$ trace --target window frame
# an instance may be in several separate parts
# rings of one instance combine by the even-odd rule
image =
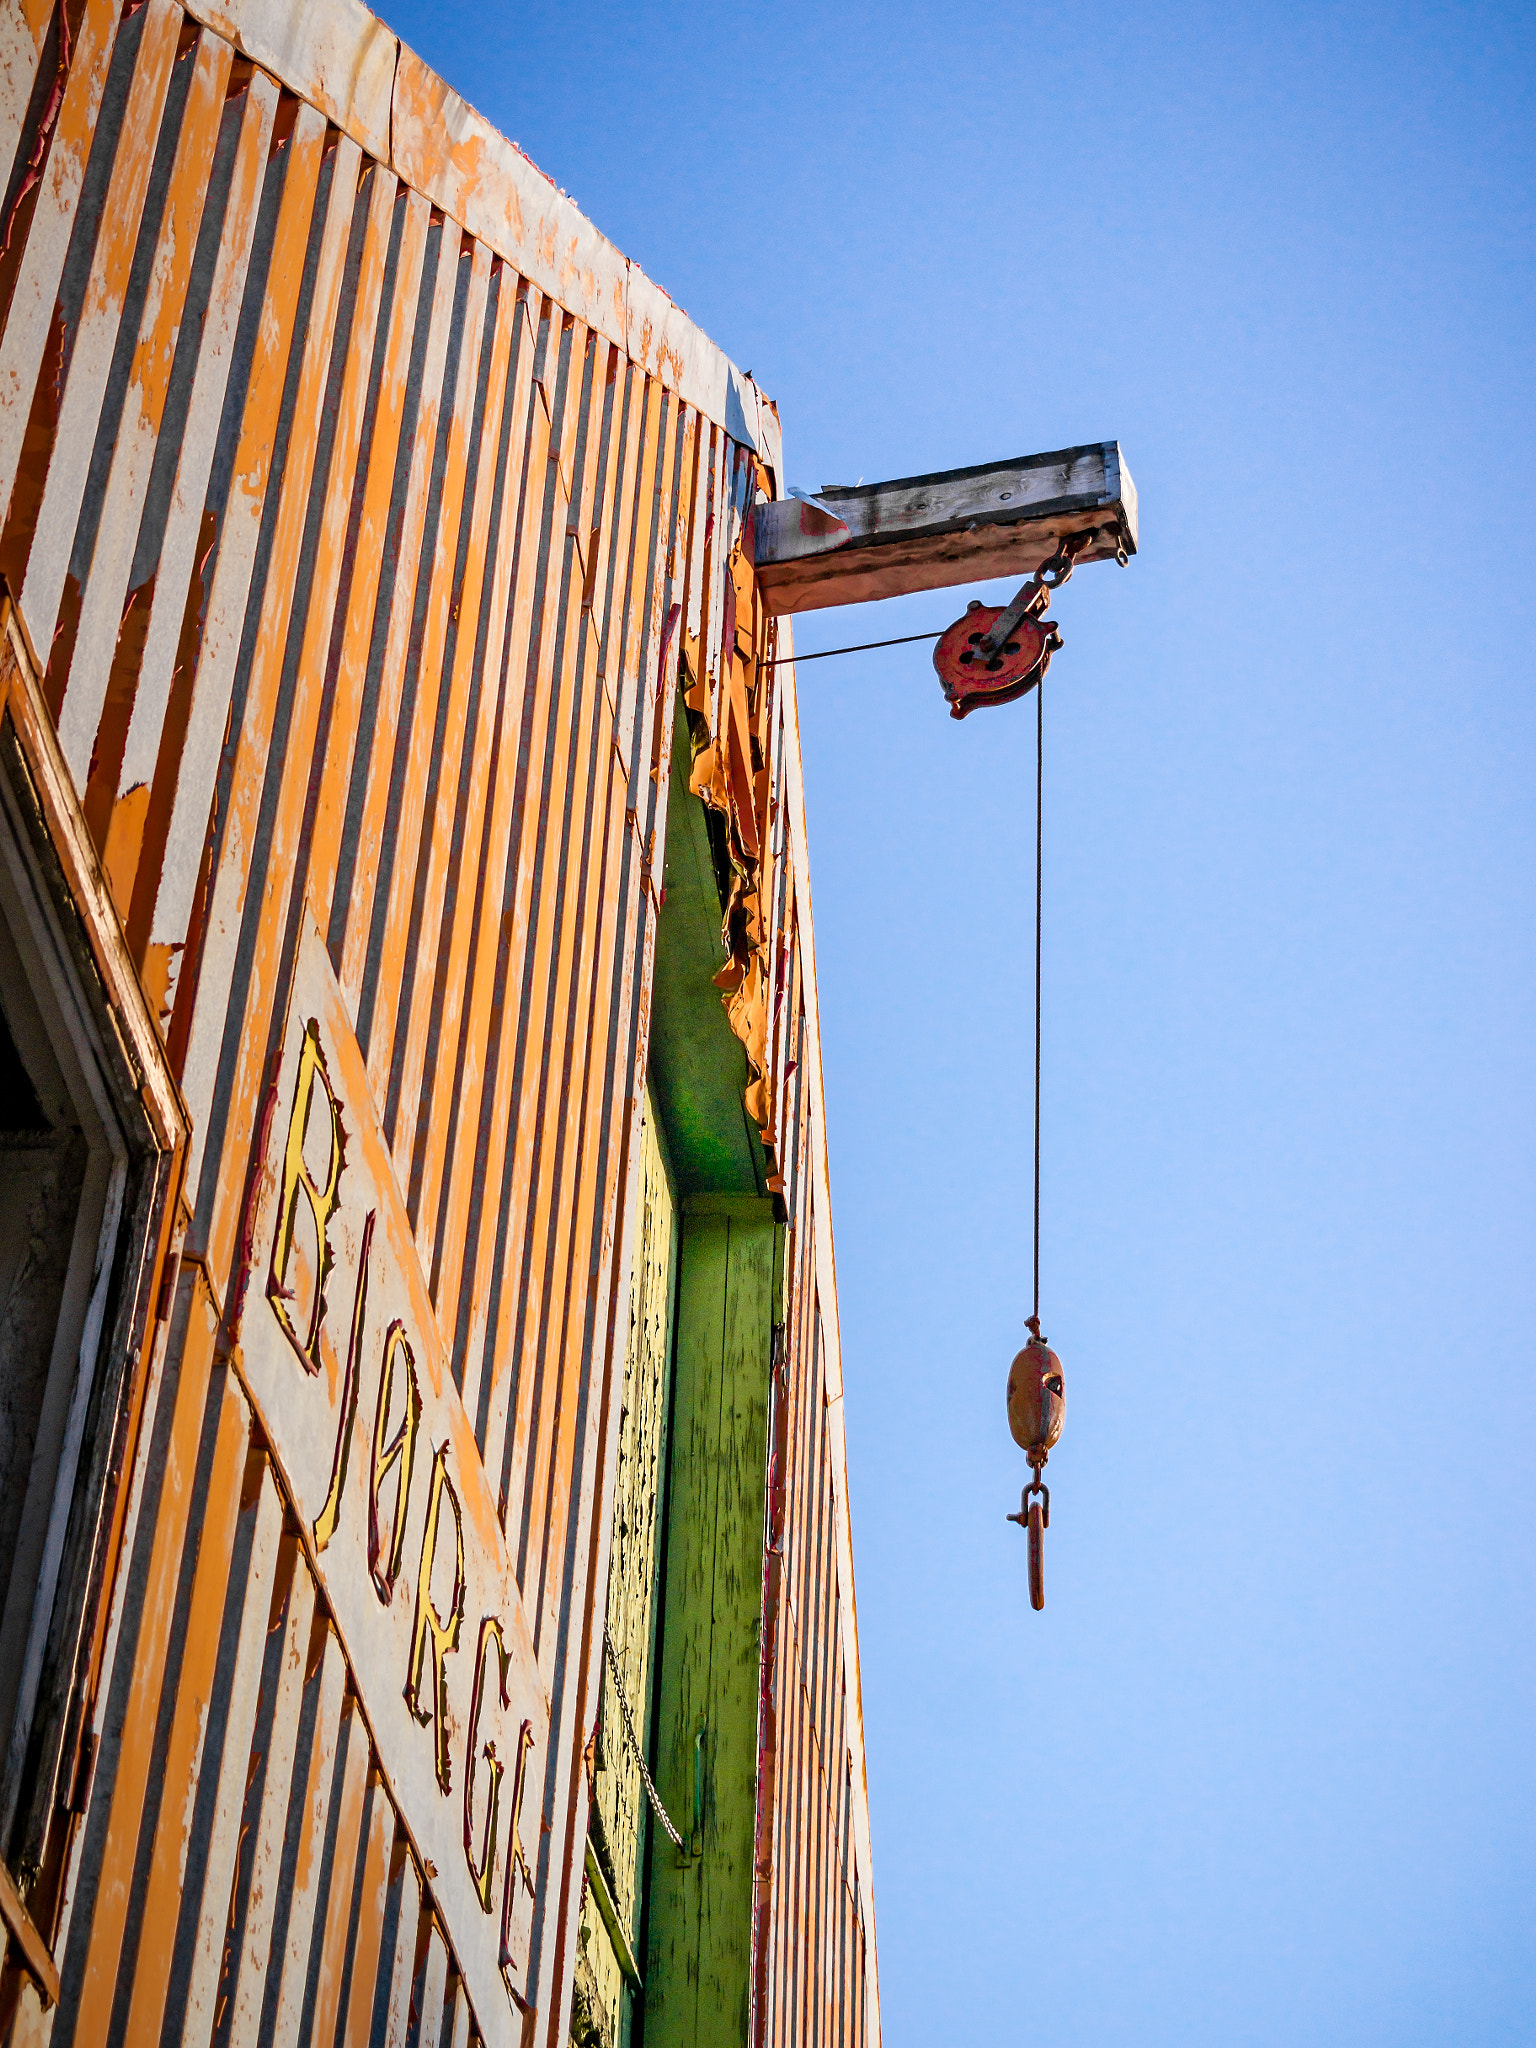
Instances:
[[[0,854],[13,934],[47,975],[40,1008],[68,1037],[52,1046],[76,1099],[84,1086],[96,1121],[94,1163],[107,1174],[94,1246],[77,1229],[66,1295],[80,1284],[79,1262],[87,1259],[86,1306],[72,1363],[65,1426],[49,1493],[42,1576],[25,1629],[26,1667],[12,1724],[0,1731],[0,1861],[6,1869],[7,1963],[20,1964],[50,1993],[36,1947],[51,1948],[77,1821],[88,1805],[95,1752],[94,1717],[137,1427],[153,1356],[163,1333],[182,1221],[181,1184],[190,1123],[65,762],[21,615],[0,583]],[[34,1940],[14,1923],[18,1910],[27,1916]]]

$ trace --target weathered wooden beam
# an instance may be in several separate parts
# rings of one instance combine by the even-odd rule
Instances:
[[[1063,536],[1093,530],[1096,538],[1079,562],[1133,554],[1137,547],[1137,494],[1116,442],[1103,442],[1006,461],[857,487],[826,487],[813,499],[791,498],[755,508],[755,566],[769,611],[783,615],[1009,575],[1025,577],[1050,557]]]

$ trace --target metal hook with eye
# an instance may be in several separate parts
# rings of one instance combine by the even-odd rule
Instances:
[[[1049,1490],[1040,1477],[1040,1468],[1044,1461],[1043,1456],[1038,1464],[1034,1465],[1032,1479],[1023,1491],[1020,1511],[1006,1518],[1026,1529],[1029,1541],[1028,1558],[1031,1604],[1036,1612],[1044,1609],[1043,1567],[1043,1532],[1049,1525]]]

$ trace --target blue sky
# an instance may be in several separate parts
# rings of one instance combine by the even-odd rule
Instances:
[[[1118,436],[1141,492],[1143,551],[1130,568],[1083,571],[1053,607],[1067,642],[1048,680],[1044,1322],[1068,1372],[1068,1430],[1054,1459],[1047,1612],[1029,1612],[1002,1385],[1028,1306],[1030,706],[948,721],[922,646],[805,668],[801,688],[841,1297],[885,2034],[892,2048],[1020,2040],[1035,2048],[1478,2048],[1536,2040],[1536,856],[1532,445],[1534,13],[1503,7],[909,6],[504,9],[386,6],[405,38],[525,147],[780,402],[790,482],[814,489]],[[800,649],[947,624],[964,590],[809,620]]]

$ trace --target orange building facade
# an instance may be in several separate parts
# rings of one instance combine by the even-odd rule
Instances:
[[[752,568],[754,509],[784,491],[774,407],[543,175],[352,0],[10,0],[0,19],[0,506],[0,1174],[0,1742],[0,2040],[19,2043],[749,2043],[864,2048],[880,2038],[868,1823],[802,787],[787,627],[766,613]]]

